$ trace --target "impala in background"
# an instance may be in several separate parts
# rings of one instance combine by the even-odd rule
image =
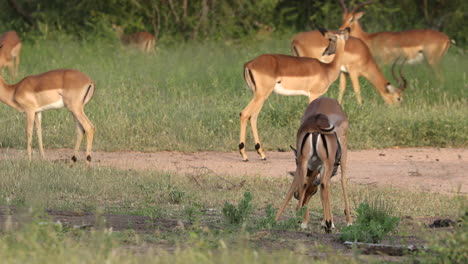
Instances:
[[[123,29],[119,26],[115,25],[111,25],[117,34],[123,45],[128,46],[134,46],[144,52],[145,52],[149,53],[154,52],[155,41],[155,37],[150,33],[146,32],[138,32],[131,34],[124,34],[124,33]]]
[[[16,78],[20,61],[20,54],[22,45],[21,41],[19,37],[15,31],[6,32],[0,36],[0,69],[5,68],[3,67],[8,67],[10,73],[10,77],[13,79]]]

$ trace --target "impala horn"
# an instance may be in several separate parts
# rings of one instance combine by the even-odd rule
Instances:
[[[365,2],[360,4],[353,9],[351,13],[354,13],[355,12],[364,6],[372,3],[374,1],[372,0]]]
[[[348,12],[348,10],[344,1],[345,0],[340,0],[340,3],[343,9],[344,14],[347,14]]]
[[[401,58],[401,56],[400,56],[393,62],[392,67],[392,75],[394,79],[398,82],[399,89],[403,91],[404,90],[406,89],[407,85],[407,80],[404,76],[402,71],[403,67],[407,60],[406,58],[402,60],[401,66],[399,72],[399,76],[400,74],[401,82],[397,77],[395,71],[395,67],[397,63]]]

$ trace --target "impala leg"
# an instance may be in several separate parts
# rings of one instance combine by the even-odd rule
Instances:
[[[78,153],[80,148],[85,131],[83,127],[78,120],[78,119],[75,118],[76,128],[76,141],[73,155],[71,159],[74,162],[78,161],[77,160]]]
[[[14,80],[15,79],[15,75],[14,64],[12,60],[8,65],[8,67],[10,75],[11,80]]]
[[[86,154],[86,162],[88,165],[91,161],[91,151],[93,139],[95,131],[95,127],[93,125],[89,120],[85,114],[82,105],[81,107],[77,107],[76,109],[71,110],[74,116],[78,121],[83,128],[87,137]]]
[[[350,77],[353,87],[358,104],[361,105],[362,103],[361,90],[360,88],[359,77],[358,75],[354,73],[350,73]]]
[[[27,126],[26,125],[27,144],[27,153],[29,161],[31,161],[32,157],[32,140],[34,124],[35,116],[35,112],[31,111],[27,111],[29,112],[26,112]]]
[[[259,100],[255,106],[254,111],[250,119],[251,127],[253,134],[255,143],[255,148],[257,152],[261,157],[262,160],[266,160],[265,154],[263,149],[260,143],[260,139],[258,133],[257,122],[258,116],[263,106],[265,100]]]
[[[310,177],[310,178],[307,184],[307,188],[304,202],[302,206],[306,206],[306,210],[304,214],[303,222],[301,223],[301,227],[302,229],[306,229],[307,228],[310,217],[308,204],[313,195],[316,193],[317,189],[317,187],[313,185],[312,181],[314,177]]]
[[[264,100],[258,96],[254,96],[250,103],[246,106],[240,114],[240,138],[239,151],[242,156],[244,161],[248,161],[248,159],[245,148],[245,144],[247,124],[248,120],[251,120],[252,129],[256,143],[256,148],[260,155],[262,155],[263,151],[260,146],[257,129],[257,118],[263,104],[266,98]],[[256,120],[252,121],[252,118]],[[264,153],[262,157],[264,159]]]
[[[286,197],[276,215],[275,220],[278,221],[282,213],[287,205],[291,199],[293,195],[293,193],[297,190],[297,186],[299,183],[299,179],[296,175],[296,177],[294,177],[293,181],[287,193]]]
[[[342,150],[341,159],[341,181],[344,198],[345,204],[345,209],[346,221],[348,226],[352,224],[352,220],[350,212],[350,205],[347,190],[347,178],[346,174],[347,160],[347,138],[346,131],[345,133],[341,138],[341,146]]]
[[[330,196],[331,174],[331,165],[328,159],[327,161],[327,165],[325,165],[324,175],[322,176],[321,191],[320,189],[321,200],[323,208],[324,214],[324,218],[321,225],[324,227],[326,232],[330,232],[332,228],[335,228],[333,221],[333,216],[331,211]]]
[[[41,112],[37,112],[35,115],[35,120],[36,132],[38,140],[39,149],[40,153],[42,159],[45,159],[45,155],[43,146],[42,135],[42,117]]]
[[[339,92],[338,101],[341,105],[342,104],[343,98],[346,88],[347,80],[346,81],[347,75],[347,74],[343,72],[340,73],[339,88]]]

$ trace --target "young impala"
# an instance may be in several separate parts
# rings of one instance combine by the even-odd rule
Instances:
[[[341,31],[338,33],[332,33],[322,29],[322,33],[329,41],[328,48],[324,51],[324,55],[335,54],[334,60],[330,63],[322,63],[316,59],[273,54],[264,54],[246,63],[244,67],[244,79],[253,92],[254,96],[250,103],[246,106],[240,114],[240,140],[239,149],[244,161],[248,160],[245,148],[245,143],[247,121],[250,120],[255,142],[255,148],[263,160],[267,159],[260,144],[257,128],[257,118],[265,101],[272,92],[283,95],[304,95],[309,97],[310,102],[327,92],[330,85],[337,79],[342,65],[345,42],[348,38],[348,30]]]
[[[362,40],[350,36],[346,43],[343,58],[343,65],[341,69],[338,100],[341,105],[346,86],[346,75],[349,75],[354,89],[356,98],[359,104],[362,104],[359,80],[360,75],[365,77],[376,89],[387,104],[399,104],[402,100],[403,92],[405,87],[396,88],[387,80],[374,60],[367,46]],[[291,46],[293,53],[297,56],[302,56],[319,59],[325,62],[333,58],[332,56],[322,57],[323,50],[328,46],[328,40],[321,35],[319,31],[311,31],[297,34],[293,38]]]
[[[330,189],[331,179],[336,173],[341,164],[341,181],[345,204],[345,210],[346,220],[348,225],[352,224],[349,202],[347,192],[346,164],[347,158],[347,139],[348,119],[336,99],[321,97],[311,102],[305,111],[299,128],[297,134],[295,155],[296,157],[296,169],[293,181],[287,193],[284,201],[276,215],[276,220],[278,220],[292,196],[296,191],[299,201],[297,210],[306,205],[306,210],[301,227],[306,229],[309,221],[309,210],[307,206],[310,199],[317,191],[320,185],[320,195],[323,208],[323,218],[322,225],[328,233],[334,226],[333,218],[330,201]]]
[[[373,2],[369,1],[360,4],[349,13],[344,0],[340,0],[343,10],[343,22],[341,28],[351,28],[351,36],[358,38],[364,41],[369,48],[373,56],[379,61],[386,63],[390,63],[400,56],[408,59],[407,63],[416,63],[422,61],[424,57],[440,78],[441,78],[439,66],[443,56],[449,48],[450,40],[448,36],[441,32],[430,29],[419,29],[396,32],[384,32],[368,33],[364,32],[358,20],[364,15],[364,12],[356,12],[362,7]]]
[[[0,36],[0,68],[8,67],[10,74],[11,79],[15,79],[18,72],[18,70],[20,59],[20,54],[22,45],[20,39],[15,31],[10,31],[5,33]]]
[[[155,42],[155,38],[151,33],[145,32],[138,32],[131,34],[124,34],[123,29],[119,26],[115,25],[111,25],[117,34],[123,45],[128,46],[134,46],[143,51],[149,53],[154,51]]]
[[[87,137],[86,156],[87,163],[91,162],[91,150],[95,128],[84,113],[84,107],[92,98],[95,90],[95,86],[93,80],[83,73],[76,70],[66,69],[59,69],[36,75],[26,77],[16,84],[9,85],[0,76],[0,101],[26,114],[27,126],[27,151],[29,160],[31,160],[32,150],[31,148],[34,124],[36,125],[36,130],[38,138],[39,149],[42,159],[45,156],[42,141],[41,112],[45,110],[54,109],[65,107],[71,112],[75,119],[77,135],[72,161],[76,163],[77,155],[84,134],[86,133]]]

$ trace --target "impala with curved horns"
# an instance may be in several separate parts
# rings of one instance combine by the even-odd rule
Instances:
[[[20,61],[20,54],[22,45],[19,37],[15,31],[6,32],[0,36],[0,68],[8,67],[10,73],[10,77],[13,79],[16,78]]]
[[[321,62],[316,59],[275,54],[264,54],[248,62],[244,66],[244,79],[253,92],[254,96],[250,103],[246,106],[240,114],[240,140],[239,149],[244,161],[248,160],[245,148],[245,143],[247,121],[250,120],[255,142],[255,148],[263,161],[266,158],[260,142],[257,129],[257,118],[265,101],[272,92],[283,95],[304,95],[309,97],[310,102],[327,92],[328,88],[338,77],[342,63],[345,43],[348,38],[349,30],[340,31],[339,33],[332,33],[324,29],[320,30],[329,41],[328,48],[324,51],[324,55],[335,54],[334,60],[329,64]]]
[[[45,110],[62,108],[65,107],[71,112],[75,120],[77,135],[72,161],[76,162],[79,149],[84,133],[87,137],[86,156],[86,163],[91,162],[91,151],[95,128],[84,113],[84,106],[90,101],[94,94],[95,86],[93,80],[83,73],[76,70],[68,69],[57,69],[37,75],[29,76],[25,78],[16,84],[9,85],[0,76],[0,101],[26,114],[27,126],[27,152],[29,160],[31,160],[32,152],[32,140],[34,124],[36,125],[36,129],[38,140],[39,150],[42,158],[45,157],[42,141],[41,112]]]
[[[440,64],[443,56],[450,46],[450,39],[446,34],[432,29],[419,29],[396,32],[384,32],[368,33],[364,32],[358,20],[364,15],[364,12],[357,12],[360,8],[373,2],[373,1],[362,2],[349,12],[343,0],[340,0],[343,10],[343,22],[340,28],[351,28],[350,35],[358,38],[364,41],[369,48],[373,56],[379,61],[385,63],[389,63],[400,57],[404,57],[408,59],[407,63],[411,64],[420,62],[425,58],[428,63],[438,76],[442,79],[440,72]]]
[[[387,80],[373,58],[367,46],[362,40],[350,36],[346,43],[344,53],[340,76],[338,101],[341,105],[346,87],[346,75],[349,75],[355,92],[357,103],[362,104],[359,80],[360,75],[365,77],[376,89],[387,104],[399,104],[402,100],[403,92],[406,87],[401,86],[396,88]],[[333,58],[334,54],[326,57],[322,56],[322,51],[328,46],[328,40],[321,35],[319,31],[301,32],[294,36],[291,46],[292,52],[297,56],[315,58],[325,62]]]

